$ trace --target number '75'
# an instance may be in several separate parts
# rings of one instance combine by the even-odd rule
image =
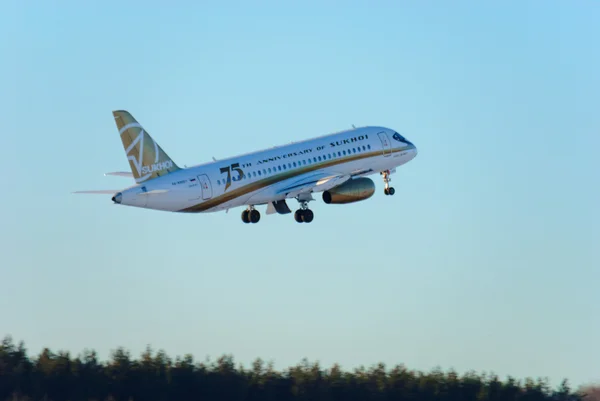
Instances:
[[[226,173],[227,174],[227,178],[226,182],[225,191],[230,187],[231,183],[231,172],[232,170],[237,172],[238,174],[237,180],[241,180],[244,176],[244,174],[243,170],[239,167],[239,163],[234,163],[229,166],[220,168],[220,172],[222,173]]]

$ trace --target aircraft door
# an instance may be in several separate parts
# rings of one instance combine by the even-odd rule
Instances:
[[[383,155],[386,157],[390,155],[392,150],[388,135],[384,132],[379,132],[378,135],[382,143],[383,151]]]
[[[202,199],[207,200],[205,199],[210,199],[212,196],[212,187],[210,181],[210,180],[207,175],[204,174],[202,175],[197,176],[201,187],[202,193]]]

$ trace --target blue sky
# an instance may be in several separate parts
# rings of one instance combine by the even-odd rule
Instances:
[[[46,346],[78,353],[89,346],[105,357],[119,345],[138,355],[148,343],[173,355],[191,352],[200,360],[230,352],[245,365],[258,356],[284,368],[306,357],[328,366],[337,361],[346,369],[382,362],[426,370],[436,367],[550,378],[555,385],[564,377],[577,384],[600,379],[600,245],[599,178],[600,84],[600,9],[593,1],[469,2],[228,2],[221,4],[182,2],[171,8],[160,2],[45,2],[32,5],[12,0],[0,4],[0,133],[5,150],[1,182],[0,273],[2,279],[0,333],[25,341],[33,354]],[[342,206],[314,202],[315,222],[299,226],[291,216],[264,216],[259,225],[243,225],[237,209],[226,214],[182,215],[115,206],[104,196],[71,195],[75,189],[117,189],[130,185],[129,179],[103,176],[104,172],[129,168],[110,111],[127,108],[179,165],[190,165],[361,125],[384,125],[400,131],[419,148],[419,155],[392,177],[397,196],[383,197],[383,184],[376,175],[377,195],[365,202]]]

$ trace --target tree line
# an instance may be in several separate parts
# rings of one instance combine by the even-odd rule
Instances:
[[[136,359],[124,348],[114,349],[108,361],[100,362],[95,351],[86,350],[76,357],[65,351],[53,352],[46,348],[36,357],[29,357],[23,342],[17,344],[7,335],[0,346],[0,400],[91,401],[197,401],[227,400],[236,401],[310,401],[390,401],[394,400],[421,401],[549,401],[578,401],[586,399],[585,394],[571,389],[566,379],[556,388],[551,388],[547,380],[527,378],[521,381],[509,376],[503,380],[492,374],[479,374],[472,372],[460,375],[453,371],[445,372],[439,369],[423,372],[407,369],[403,364],[389,368],[381,364],[344,371],[337,364],[327,368],[321,367],[318,362],[303,361],[297,365],[280,371],[275,370],[272,364],[257,359],[248,367],[236,365],[232,356],[225,355],[213,361],[195,362],[190,354],[172,359],[162,351],[155,352],[149,347]]]

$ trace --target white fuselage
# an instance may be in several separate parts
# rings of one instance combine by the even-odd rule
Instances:
[[[363,127],[290,144],[191,167],[139,184],[122,191],[113,198],[120,204],[151,209],[179,212],[212,212],[247,205],[258,205],[326,190],[352,177],[369,175],[392,169],[413,159],[418,151],[411,142],[394,140],[395,131],[381,127]]]

